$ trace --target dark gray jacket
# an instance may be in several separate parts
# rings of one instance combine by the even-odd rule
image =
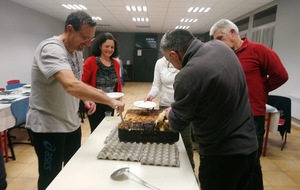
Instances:
[[[198,40],[194,40],[189,47],[183,58],[183,67],[177,75],[174,84],[174,95],[175,101],[172,105],[172,110],[169,114],[169,122],[174,129],[180,131],[191,122],[194,128],[194,133],[196,138],[199,143],[200,154],[205,155],[223,155],[242,154],[247,155],[255,151],[258,147],[254,123],[249,102],[245,77],[239,61],[234,52],[221,41],[215,40],[205,43]]]

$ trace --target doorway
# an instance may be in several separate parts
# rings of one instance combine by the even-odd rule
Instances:
[[[133,72],[133,80],[137,82],[151,82],[153,81],[154,73],[154,68],[157,60],[158,52],[156,49],[135,49],[134,57]]]

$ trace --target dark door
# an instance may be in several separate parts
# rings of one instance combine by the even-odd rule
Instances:
[[[133,80],[137,82],[151,82],[153,81],[154,71],[155,64],[157,60],[157,55],[158,53],[156,49],[136,49],[134,54],[133,73]]]

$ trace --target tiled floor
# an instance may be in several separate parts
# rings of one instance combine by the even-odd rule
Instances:
[[[270,133],[267,156],[261,158],[264,178],[265,190],[300,190],[300,128],[292,127],[292,134],[288,134],[288,141],[283,151],[280,150],[281,140],[281,136],[279,134],[274,134]],[[36,190],[36,186],[38,174],[37,159],[32,146],[28,145],[14,145],[14,149],[16,154],[16,161],[10,160],[5,165],[7,172],[8,190]],[[126,104],[126,109],[133,108],[132,103],[137,100],[142,100],[150,88],[152,83],[139,83],[127,82],[124,87],[124,94],[125,92],[124,100]],[[82,143],[89,136],[90,132],[87,119],[82,126],[83,138]],[[195,159],[196,163],[199,163],[197,153],[195,151]]]

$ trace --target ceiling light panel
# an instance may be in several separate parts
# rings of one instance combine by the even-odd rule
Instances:
[[[126,6],[126,10],[129,11],[130,11],[137,12],[135,11],[142,12],[147,12],[147,7],[145,6]]]
[[[208,7],[200,7],[202,8],[198,7],[190,7],[187,12],[191,13],[192,11],[193,13],[200,12],[207,12],[212,8]]]
[[[78,4],[80,5],[74,4],[63,4],[61,5],[67,9],[80,10],[87,10],[87,9],[84,5]]]
[[[185,19],[184,18],[179,21],[181,22],[195,22],[199,19],[187,19],[189,18]]]
[[[149,22],[149,19],[147,18],[142,18],[136,17],[138,18],[133,17],[132,20],[135,22]]]
[[[98,16],[93,16],[92,19],[96,21],[101,20],[102,20],[102,18]]]

